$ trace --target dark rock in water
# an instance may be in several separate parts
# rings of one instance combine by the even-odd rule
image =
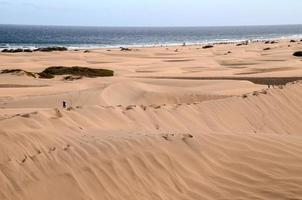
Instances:
[[[245,41],[243,42],[242,42],[236,45],[237,46],[248,45],[249,43],[249,41]]]
[[[290,43],[295,43],[297,41],[295,40],[290,40]]]
[[[16,53],[23,52],[23,49],[17,48],[19,49],[6,49],[2,50],[2,52],[7,53]]]
[[[202,47],[204,49],[213,48],[215,46],[211,45],[207,45]]]
[[[269,48],[265,48],[263,49],[264,51],[271,50],[271,48],[267,47]]]
[[[294,53],[293,56],[300,57],[302,57],[302,51],[298,51]]]
[[[12,53],[27,52],[31,52],[36,51],[45,52],[60,51],[65,51],[69,50],[65,47],[48,47],[44,48],[39,48],[34,50],[28,49],[20,49],[22,48],[14,49],[5,49],[1,51],[7,53]]]
[[[53,46],[55,47],[48,47],[35,49],[34,51],[46,52],[61,51],[65,51],[69,50],[65,47],[59,47]]]
[[[30,49],[24,49],[24,52],[29,52],[27,53],[34,52]]]
[[[13,53],[16,53],[23,52],[23,49],[18,48],[18,49],[13,50]]]
[[[265,41],[265,44],[275,44],[279,42],[272,40],[274,41]]]
[[[132,49],[128,48],[120,47],[121,51],[132,51]]]

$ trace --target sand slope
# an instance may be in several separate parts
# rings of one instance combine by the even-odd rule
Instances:
[[[21,74],[0,74],[0,200],[200,200],[268,200],[295,200],[302,199],[302,100],[302,83],[289,84],[283,87],[268,88],[267,84],[259,85],[249,82],[246,78],[263,78],[302,77],[301,59],[291,55],[295,51],[301,49],[301,42],[292,43],[281,41],[276,44],[252,43],[248,45],[222,44],[209,49],[204,49],[200,46],[139,48],[132,51],[122,52],[117,49],[96,49],[89,52],[75,51],[43,53],[41,52],[12,54],[0,53],[0,70],[17,68],[37,72],[49,66],[78,66],[113,69],[116,77],[91,79],[85,78],[74,81],[63,81],[61,76],[51,80],[37,79]],[[69,109],[62,109],[62,101],[67,101]]]
[[[287,86],[283,89],[270,89],[267,94],[250,95],[246,98],[235,97],[198,103],[161,106],[104,107],[100,106],[79,107],[69,111],[45,109],[34,112],[24,109],[21,115],[15,115],[20,109],[6,109],[0,121],[0,199],[44,199],[48,200],[69,199],[223,199],[302,199],[302,141],[300,135],[302,128],[301,120],[302,112],[302,83]]]

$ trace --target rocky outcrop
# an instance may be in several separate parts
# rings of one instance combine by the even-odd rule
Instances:
[[[25,49],[20,48],[14,49],[3,49],[2,52],[5,53],[14,53],[29,52],[27,53],[34,52],[46,52],[61,51],[65,51],[69,50],[65,47],[46,47],[44,48],[39,48],[32,50],[27,48]]]
[[[28,52],[32,52],[32,50],[30,49],[24,49],[19,48],[15,49],[4,49],[0,52],[7,53],[13,53]]]
[[[35,49],[34,51],[46,52],[61,51],[65,51],[69,50],[65,47],[61,47],[56,46],[52,47],[48,47]]]

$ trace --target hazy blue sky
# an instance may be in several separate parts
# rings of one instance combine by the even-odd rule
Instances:
[[[252,25],[275,24],[302,24],[302,16],[301,12],[302,4],[302,0],[0,0],[0,24],[25,24],[58,25],[115,26],[200,26],[235,25]]]

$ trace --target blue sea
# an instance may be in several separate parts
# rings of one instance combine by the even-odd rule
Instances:
[[[147,46],[170,45],[176,45],[185,43],[190,44],[200,44],[226,42],[234,42],[248,40],[284,39],[287,38],[302,38],[302,25],[263,26],[247,26],[225,27],[75,27],[53,26],[40,26],[18,25],[0,25],[0,48],[31,48],[51,46],[65,46],[69,48],[99,48],[127,46]]]

